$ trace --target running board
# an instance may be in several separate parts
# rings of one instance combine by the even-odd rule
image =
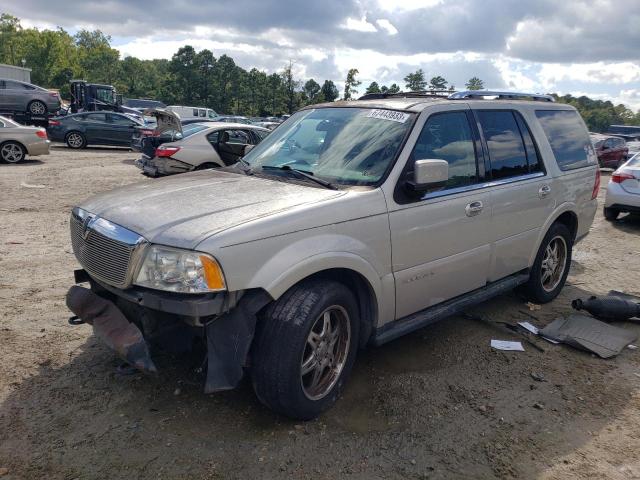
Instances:
[[[475,290],[408,316],[389,323],[375,331],[372,343],[378,346],[393,340],[399,337],[428,325],[461,312],[474,305],[511,290],[529,280],[529,273],[519,273],[497,281]]]

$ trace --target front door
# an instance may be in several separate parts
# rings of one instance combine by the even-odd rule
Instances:
[[[124,115],[115,113],[107,114],[108,126],[111,132],[111,137],[113,140],[115,145],[130,146],[132,141],[132,137],[137,123]]]
[[[433,113],[426,120],[392,200],[388,201],[392,252],[392,266],[396,287],[396,318],[401,318],[428,307],[486,285],[490,259],[491,196],[489,190],[480,186],[484,179],[484,163],[478,135],[469,108],[456,106],[454,110]],[[416,197],[406,193],[402,185],[407,176],[411,176],[414,162],[423,159],[440,159],[449,162],[449,179],[444,188]]]

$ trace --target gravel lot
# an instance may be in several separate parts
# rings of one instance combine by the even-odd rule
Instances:
[[[248,383],[231,392],[205,397],[189,362],[161,358],[159,378],[119,375],[114,355],[94,339],[89,326],[69,327],[64,299],[76,265],[68,236],[68,217],[71,207],[89,195],[131,182],[147,181],[133,165],[135,153],[114,149],[69,150],[56,146],[49,156],[16,165],[0,165],[0,479],[257,478],[539,478],[640,478],[640,351],[626,350],[617,358],[605,361],[565,346],[544,345],[544,354],[525,344],[526,353],[493,352],[489,347],[490,338],[519,339],[494,327],[457,316],[386,345],[361,352],[346,392],[335,408],[317,420],[302,424],[276,416],[257,402]],[[570,311],[570,299],[617,289],[640,295],[640,219],[624,218],[614,224],[606,223],[599,212],[590,235],[576,247],[569,283],[558,300],[532,312],[515,293],[492,300],[473,310],[495,320],[530,320],[541,326]],[[640,323],[620,325],[640,333]],[[604,175],[600,201],[608,178]]]

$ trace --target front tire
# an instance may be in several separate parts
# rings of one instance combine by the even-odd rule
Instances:
[[[330,408],[337,400],[351,371],[357,353],[359,329],[359,316],[357,302],[349,289],[336,281],[310,280],[293,287],[269,307],[259,322],[254,345],[252,377],[254,389],[261,402],[278,413],[298,420],[310,420]]]
[[[22,161],[26,156],[26,151],[24,147],[20,144],[16,142],[12,141],[4,142],[0,147],[0,157],[4,162],[13,164]]]
[[[608,221],[615,221],[618,217],[620,213],[620,210],[616,209],[617,208],[604,207],[604,211],[603,211],[605,219]]]
[[[573,238],[569,230],[563,223],[553,223],[543,240],[530,273],[529,281],[525,285],[525,290],[529,299],[537,303],[548,303],[557,297],[564,285],[570,268],[573,242]]]
[[[79,132],[72,131],[66,135],[65,141],[68,147],[74,149],[80,149],[85,148],[87,144],[84,135]]]

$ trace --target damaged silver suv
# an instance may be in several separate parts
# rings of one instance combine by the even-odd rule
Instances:
[[[77,316],[72,323],[92,323],[95,332],[132,365],[144,371],[155,371],[154,356],[159,349],[180,352],[206,345],[206,393],[234,388],[245,373],[250,374],[258,399],[277,412],[297,419],[311,419],[330,407],[340,395],[360,347],[379,345],[518,286],[535,302],[551,302],[563,287],[570,266],[572,246],[587,234],[595,214],[599,180],[598,162],[583,121],[573,107],[554,103],[552,96],[478,91],[457,93],[447,97],[422,94],[370,95],[358,101],[328,103],[301,109],[236,164],[224,168],[198,172],[127,186],[90,198],[73,209],[70,222],[73,249],[82,269],[75,272],[76,283],[89,282],[91,290],[73,285],[67,296],[67,305]]]

